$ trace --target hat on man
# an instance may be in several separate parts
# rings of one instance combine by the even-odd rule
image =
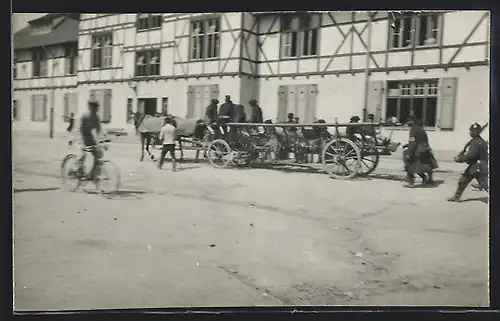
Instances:
[[[351,123],[352,122],[356,122],[360,121],[360,118],[358,116],[354,116],[350,118]]]
[[[472,124],[470,128],[471,131],[475,130],[479,130],[483,128],[482,127],[479,123],[475,122],[477,123]]]
[[[89,99],[88,101],[88,105],[91,107],[97,108],[98,106],[99,108],[99,102],[97,100],[93,99]]]
[[[255,104],[256,105],[257,104],[257,100],[253,99],[252,98],[249,102],[250,105],[254,105]]]
[[[215,99],[215,98],[211,100],[211,103],[214,104],[218,104],[219,103],[218,99]]]

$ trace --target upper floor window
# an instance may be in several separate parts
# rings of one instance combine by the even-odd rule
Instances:
[[[162,24],[162,18],[163,20],[162,14],[138,14],[137,17],[137,24],[136,26],[138,31],[149,30],[154,29],[161,28]]]
[[[424,126],[435,127],[437,122],[438,90],[438,79],[425,79],[423,80],[401,81],[388,81],[388,88],[387,105],[386,114],[386,118],[395,117],[402,123],[407,123],[409,116],[415,116],[424,121]]]
[[[318,54],[319,14],[314,14],[304,13],[306,14],[295,15],[287,14],[282,17],[281,34],[281,56],[285,58],[294,57],[299,57],[314,56]]]
[[[32,76],[35,77],[47,77],[48,75],[48,65],[47,54],[45,50],[43,49],[38,49],[33,51],[33,61]]]
[[[52,25],[50,24],[45,24],[43,25],[32,25],[31,28],[31,34],[35,35],[39,35],[44,34],[51,32],[52,28]]]
[[[220,37],[220,18],[212,18],[214,19],[191,21],[191,30],[190,55],[191,59],[203,59],[219,57]]]
[[[139,77],[148,76],[156,76],[160,74],[160,50],[152,50],[148,51],[141,51],[136,53],[136,70],[135,74]]]
[[[77,51],[77,46],[75,45],[69,45],[65,47],[65,74],[68,75],[72,75],[76,74],[77,68],[77,62],[78,58]]]
[[[391,37],[390,48],[408,48],[413,46],[417,47],[424,46],[435,45],[439,43],[439,34],[441,27],[442,14],[436,13],[425,13],[417,14],[402,13],[394,15],[393,27],[391,29]]]
[[[92,45],[91,62],[92,60],[91,67],[94,68],[108,68],[112,67],[113,45],[113,37],[112,33],[107,33],[105,34],[101,34],[92,36]]]

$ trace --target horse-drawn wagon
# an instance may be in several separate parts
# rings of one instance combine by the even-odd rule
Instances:
[[[211,165],[217,168],[224,168],[230,165],[243,166],[255,163],[312,167],[325,170],[331,177],[349,179],[354,177],[367,175],[373,172],[376,168],[382,155],[389,155],[397,150],[399,143],[391,142],[392,130],[394,129],[395,123],[323,123],[303,124],[281,123],[276,124],[230,123],[226,125],[228,129],[223,137],[210,142],[207,149],[207,156]],[[392,127],[390,136],[383,139],[377,129],[383,127]],[[346,134],[339,132],[341,127],[358,129],[362,128],[365,130],[355,130],[355,134]]]

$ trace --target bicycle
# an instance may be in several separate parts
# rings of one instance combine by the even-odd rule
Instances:
[[[85,169],[85,165],[79,156],[73,153],[70,153],[64,157],[61,165],[61,173],[64,185],[66,185],[69,191],[74,192],[83,184],[90,181],[94,183],[99,191],[103,194],[110,194],[115,193],[119,190],[121,183],[121,176],[118,166],[111,161],[110,160],[102,159],[97,160],[94,170],[88,173]],[[81,147],[81,151],[85,153],[89,153],[93,151],[94,148],[102,148],[107,151],[110,147],[106,144],[112,140],[105,139],[107,140],[100,141],[98,145]],[[108,188],[104,190],[103,185],[107,186],[106,182],[110,182]],[[70,141],[68,145],[72,146],[75,141]]]

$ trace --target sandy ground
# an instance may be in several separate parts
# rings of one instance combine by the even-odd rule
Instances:
[[[405,189],[401,187],[401,164],[383,160],[376,175],[368,179],[342,181],[329,179],[327,175],[310,172],[270,169],[214,169],[206,164],[182,163],[180,172],[170,173],[168,162],[160,172],[151,161],[138,162],[138,146],[115,144],[106,155],[120,167],[123,184],[121,193],[110,200],[93,193],[91,183],[75,193],[65,191],[58,176],[60,161],[69,149],[59,140],[30,137],[16,137],[14,144],[14,228],[15,310],[40,310],[196,306],[331,305],[433,305],[488,306],[488,217],[485,193],[468,190],[462,203],[449,203],[444,200],[453,193],[461,167],[443,165],[437,176],[444,183],[434,188]]]

